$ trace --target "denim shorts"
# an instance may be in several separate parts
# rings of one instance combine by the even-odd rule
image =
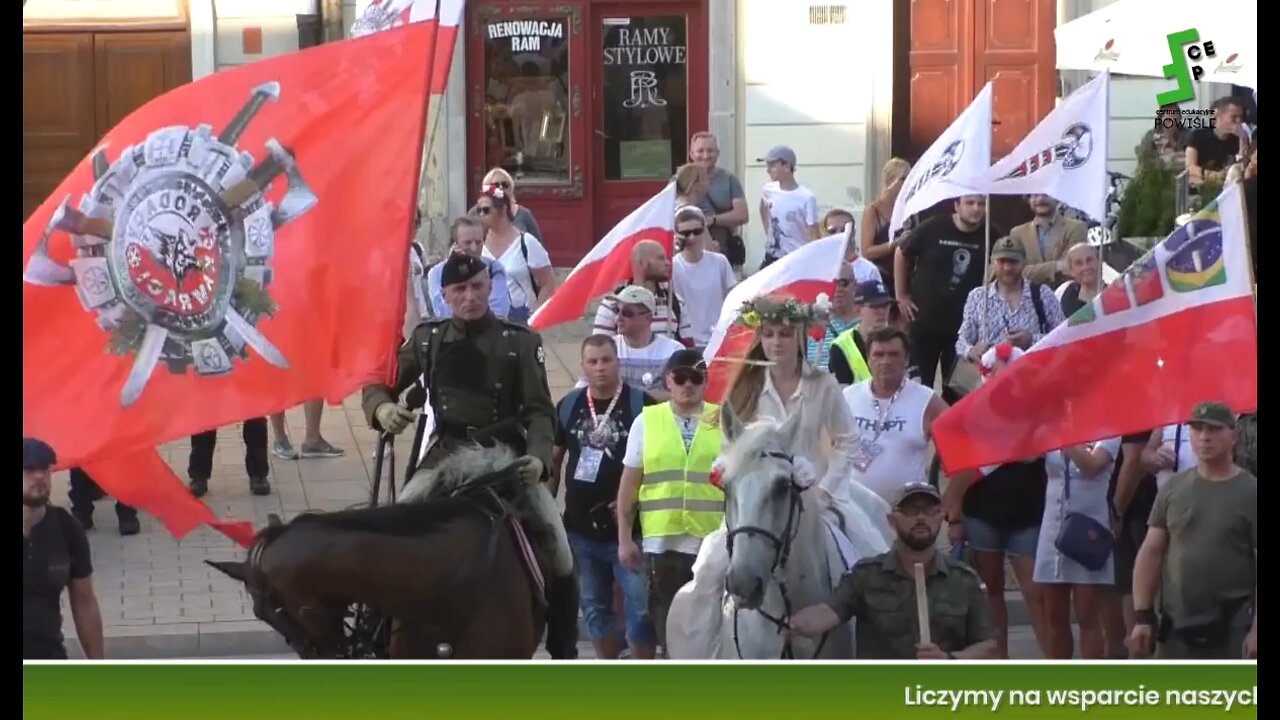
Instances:
[[[655,647],[657,641],[648,610],[645,578],[641,573],[628,570],[619,563],[617,543],[596,540],[568,532],[568,540],[574,556],[580,589],[580,604],[587,632],[592,642],[618,633],[618,625],[614,610],[613,587],[615,580],[622,589],[624,611],[626,616],[626,639],[629,645]]]
[[[1034,526],[1012,530],[997,527],[977,518],[966,516],[964,522],[966,540],[973,550],[989,552],[1002,552],[1008,555],[1034,559],[1037,550],[1039,535],[1039,526]]]

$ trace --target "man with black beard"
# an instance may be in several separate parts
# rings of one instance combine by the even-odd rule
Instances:
[[[104,643],[102,619],[91,578],[92,568],[88,541],[83,528],[67,510],[49,504],[51,488],[51,470],[56,464],[55,452],[44,442],[31,438],[23,438],[23,607],[22,611],[23,659],[66,659],[60,601],[63,590],[69,592],[69,604],[79,641],[87,659],[103,658]]]
[[[857,659],[993,659],[996,649],[996,632],[978,575],[970,567],[937,550],[936,543],[943,517],[940,494],[931,484],[915,482],[905,485],[898,494],[889,518],[899,537],[888,553],[859,561],[843,578],[827,602],[802,609],[791,618],[789,632],[815,638],[856,616]],[[931,642],[921,642],[914,576],[915,565],[924,567]]]

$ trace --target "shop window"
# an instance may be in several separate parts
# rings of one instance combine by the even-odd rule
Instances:
[[[566,17],[526,17],[512,20],[496,20],[485,23],[485,122],[487,166],[502,166],[521,184],[564,184],[570,182],[569,105],[569,23]]]
[[[678,165],[686,162],[688,130],[686,17],[682,16],[638,16],[626,18],[603,18],[603,118],[605,179],[610,180],[667,179]]]

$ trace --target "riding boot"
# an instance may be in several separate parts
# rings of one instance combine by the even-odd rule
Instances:
[[[546,483],[539,482],[531,486],[528,496],[532,510],[546,537],[543,544],[551,565],[550,574],[557,577],[573,574],[574,563],[573,556],[558,506]]]
[[[577,658],[579,599],[579,589],[576,575],[572,573],[554,576],[550,579],[549,604],[547,611],[545,647],[552,659],[572,660]]]

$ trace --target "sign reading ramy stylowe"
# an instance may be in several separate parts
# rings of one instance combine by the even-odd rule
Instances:
[[[612,45],[606,45],[603,52],[603,65],[681,65],[686,63],[687,48],[671,27],[654,27],[636,28],[619,26],[616,35],[610,32],[609,40],[615,40]]]

